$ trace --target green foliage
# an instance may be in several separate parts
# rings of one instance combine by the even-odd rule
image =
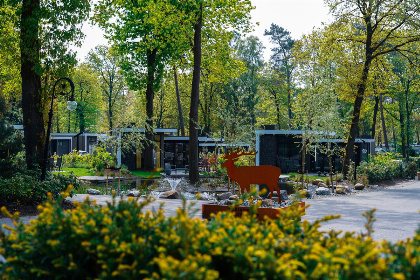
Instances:
[[[115,156],[113,156],[109,153],[107,152],[105,148],[101,147],[96,147],[92,154],[90,162],[91,168],[95,169],[96,170],[101,170],[109,166],[110,165],[112,165],[115,160]]]
[[[340,233],[332,230],[327,233],[320,231],[321,223],[339,217],[329,216],[311,223],[299,220],[305,212],[296,205],[281,211],[278,220],[268,220],[258,224],[256,216],[257,205],[251,208],[250,214],[246,213],[238,219],[232,212],[219,213],[211,222],[189,217],[188,208],[179,209],[175,217],[165,217],[161,209],[155,213],[142,211],[148,202],[131,199],[117,203],[115,200],[100,208],[92,201],[87,199],[73,210],[63,210],[52,200],[40,207],[42,213],[28,225],[20,224],[7,236],[1,232],[0,253],[6,257],[7,263],[0,263],[0,273],[4,279],[34,278],[51,279],[63,278],[86,279],[283,279],[416,279],[420,276],[419,260],[420,254],[420,229],[412,239],[395,244],[373,241],[370,237],[374,211],[366,214],[368,234]]]
[[[29,171],[24,173],[17,173],[12,177],[7,179],[0,177],[0,203],[9,202],[16,202],[22,205],[37,204],[41,203],[47,199],[47,193],[50,192],[53,198],[57,199],[60,193],[66,189],[68,185],[73,185],[76,189],[81,185],[77,181],[75,176],[53,176],[50,174],[43,183],[39,179],[41,175],[37,172],[31,172]]]
[[[21,136],[17,135],[13,128],[6,119],[7,113],[5,101],[0,95],[0,172],[1,176],[6,177],[10,177],[13,173],[17,171],[17,166],[14,159],[19,152],[23,150],[23,140]]]
[[[406,163],[401,160],[397,160],[397,154],[393,153],[381,153],[372,158],[366,162],[361,162],[360,166],[357,167],[357,175],[366,175],[369,183],[374,183],[385,180],[390,180],[398,178],[406,178],[408,177],[413,179],[416,175],[417,169],[417,164],[414,162],[410,162]]]
[[[109,165],[112,165],[114,161],[114,157],[109,153],[107,152],[105,148],[101,147],[96,147],[94,151],[90,154],[81,155],[75,150],[71,153],[62,156],[63,160],[63,165],[70,168],[91,168],[97,170],[101,170],[105,168]]]

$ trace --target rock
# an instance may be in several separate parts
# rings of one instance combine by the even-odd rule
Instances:
[[[262,200],[263,198],[261,196],[257,195],[256,194],[253,198],[257,200]]]
[[[280,190],[280,200],[285,201],[283,200],[288,200],[289,198],[286,190]]]
[[[127,192],[127,196],[131,196],[135,197],[139,196],[140,192],[141,191],[136,190],[132,190]]]
[[[226,205],[228,206],[233,204],[236,202],[226,199],[224,200],[219,201],[219,203],[217,204],[222,205]]]
[[[364,189],[364,185],[360,183],[358,183],[353,187],[357,190],[363,190]]]
[[[86,192],[87,194],[92,195],[99,195],[101,194],[99,190],[93,189],[88,189]]]
[[[314,185],[318,186],[319,183],[323,183],[325,182],[321,179],[316,179],[312,181],[312,185]]]
[[[318,187],[316,190],[316,194],[319,195],[330,195],[330,190],[328,188],[322,187]]]
[[[309,199],[313,197],[313,191],[309,190],[306,190],[306,195],[305,193],[306,198],[308,198]]]
[[[225,192],[227,193],[217,194],[216,195],[217,200],[224,200],[229,199],[229,197],[233,195],[231,192]]]
[[[228,199],[228,200],[235,201],[239,200],[239,196],[237,195],[231,195]]]
[[[350,192],[350,189],[346,186],[339,185],[335,188],[335,192],[338,194],[346,194]]]
[[[172,191],[167,191],[163,193],[159,196],[159,198],[174,199],[178,199],[180,198],[180,194],[175,190],[170,190]]]
[[[280,190],[286,190],[288,195],[293,194],[295,192],[294,187],[295,186],[294,182],[278,182],[278,186]]]
[[[320,183],[317,185],[319,189],[319,187],[325,188],[329,188],[328,187],[325,183],[321,182],[323,183]]]
[[[264,199],[262,202],[261,206],[264,207],[271,207],[275,204],[274,203],[271,199]]]

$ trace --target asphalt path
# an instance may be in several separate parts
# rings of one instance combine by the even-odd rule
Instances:
[[[364,226],[366,222],[366,218],[361,215],[365,212],[375,209],[374,217],[376,220],[373,225],[374,232],[372,237],[376,240],[381,240],[385,239],[394,242],[413,237],[415,231],[419,229],[420,225],[420,181],[410,180],[398,185],[375,191],[342,196],[310,200],[306,200],[306,204],[310,204],[303,219],[313,222],[327,215],[341,215],[341,218],[322,223],[320,230],[324,231],[335,230],[340,230],[349,232],[366,233],[367,231]]]
[[[373,227],[375,231],[372,236],[376,240],[386,240],[394,242],[412,237],[420,225],[420,181],[410,180],[387,188],[376,191],[360,193],[353,195],[347,195],[306,200],[306,204],[310,205],[306,210],[306,215],[302,218],[312,222],[329,215],[341,215],[341,218],[322,223],[320,230],[324,231],[335,230],[339,230],[360,233],[366,232],[364,225],[367,219],[361,215],[368,210],[376,209],[374,216],[376,220]],[[156,211],[162,202],[165,202],[164,207],[166,216],[172,216],[176,215],[176,210],[182,206],[182,200],[158,199],[146,207],[145,210]],[[204,201],[195,201],[191,209],[196,210],[194,217],[201,217],[202,204],[207,203]],[[91,194],[90,199],[96,200],[97,204],[102,205],[111,200],[111,196],[92,196]],[[76,195],[70,200],[82,202],[87,195]],[[8,218],[0,219],[0,225],[5,224],[12,225],[12,221]],[[26,223],[37,217],[23,217],[22,221]]]

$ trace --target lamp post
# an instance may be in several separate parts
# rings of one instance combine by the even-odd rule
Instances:
[[[46,172],[47,166],[49,162],[48,154],[49,150],[49,145],[52,121],[53,113],[53,108],[54,98],[56,98],[55,91],[56,86],[61,82],[65,82],[66,81],[69,83],[71,88],[69,92],[64,92],[62,91],[66,88],[66,84],[64,83],[61,84],[62,90],[57,95],[68,96],[70,92],[71,94],[70,98],[68,98],[67,107],[68,110],[73,111],[77,108],[77,104],[74,98],[74,91],[75,87],[73,81],[68,78],[64,77],[59,79],[55,82],[55,83],[53,87],[53,91],[51,103],[51,107],[49,113],[49,118],[47,130],[46,140],[44,150],[44,157],[43,164],[42,168],[41,181],[44,181],[46,176]]]

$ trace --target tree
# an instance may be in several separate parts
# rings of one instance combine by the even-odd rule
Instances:
[[[265,30],[264,35],[269,36],[272,43],[276,45],[272,50],[271,63],[274,70],[279,72],[285,77],[286,81],[287,103],[289,122],[289,128],[291,128],[292,113],[291,106],[292,75],[293,74],[294,66],[292,62],[292,51],[295,41],[290,37],[290,32],[283,28],[273,23],[272,23],[269,30]],[[272,93],[276,95],[278,93]]]
[[[98,117],[106,111],[104,107],[102,85],[98,83],[99,78],[96,73],[85,64],[80,64],[75,70],[71,77],[75,85],[75,98],[78,104],[76,109],[75,126],[75,132],[82,132],[87,130],[90,132],[100,132],[104,130],[101,126],[104,123]],[[59,111],[63,111],[66,105],[61,102]]]
[[[364,0],[348,0],[344,1],[338,0],[324,0],[329,5],[331,13],[335,16],[335,21],[332,25],[334,31],[330,34],[334,40],[343,44],[350,43],[358,47],[362,55],[362,59],[358,68],[357,89],[354,98],[352,119],[348,135],[343,168],[342,172],[345,177],[348,172],[349,166],[354,153],[354,144],[357,136],[361,110],[362,105],[367,87],[372,61],[382,56],[395,51],[402,53],[410,52],[409,45],[420,40],[420,33],[417,28],[420,22],[419,17],[420,7],[418,1]]]
[[[68,70],[70,65],[76,65],[75,54],[67,50],[70,43],[78,45],[82,39],[81,24],[88,16],[90,9],[90,0],[82,0],[72,1],[70,6],[67,1],[54,1],[28,0],[14,1],[5,1],[5,5],[13,8],[20,17],[16,27],[20,32],[20,68],[22,92],[22,102],[25,145],[27,168],[34,169],[37,163],[41,164],[45,140],[44,119],[44,103],[51,99],[46,89],[50,83],[48,78],[46,83],[41,83],[42,76],[52,68],[57,69]],[[52,63],[60,61],[58,65]]]
[[[7,113],[6,103],[4,99],[0,95],[0,173],[0,177],[11,177],[14,171],[14,167],[13,159],[15,155],[23,149],[23,142],[21,137],[17,136],[12,125],[8,122],[6,117]]]
[[[403,158],[409,159],[409,149],[412,138],[412,117],[414,110],[419,107],[420,85],[420,77],[417,56],[409,55],[403,56],[397,53],[392,53],[388,56],[392,64],[392,71],[395,76],[391,83],[391,90],[392,92],[391,97],[397,102],[390,106],[395,107],[397,114],[391,112],[391,114],[398,122],[400,127],[401,147]]]
[[[87,64],[96,72],[99,77],[99,81],[105,101],[107,105],[107,111],[109,126],[109,130],[112,131],[114,127],[113,123],[114,117],[115,106],[122,97],[124,89],[126,86],[125,81],[118,63],[119,63],[118,54],[117,54],[107,46],[101,45],[88,53],[87,60]]]
[[[262,57],[264,47],[257,37],[253,36],[250,36],[237,42],[237,54],[239,58],[244,64],[246,71],[238,78],[240,93],[243,103],[242,103],[250,117],[251,126],[255,129],[256,118],[255,109],[256,105],[258,102],[258,86],[260,82],[260,73],[264,63]]]
[[[95,21],[105,30],[117,53],[121,58],[120,64],[123,70],[130,88],[141,92],[145,86],[147,123],[146,136],[148,143],[145,150],[145,160],[144,169],[149,170],[154,168],[153,159],[153,119],[154,115],[153,108],[154,94],[161,84],[161,80],[165,63],[172,57],[179,58],[182,53],[178,47],[184,45],[186,39],[183,33],[182,21],[190,22],[183,11],[177,9],[176,3],[172,3],[163,0],[155,1],[150,0],[144,1],[121,1],[101,0],[96,7]]]

